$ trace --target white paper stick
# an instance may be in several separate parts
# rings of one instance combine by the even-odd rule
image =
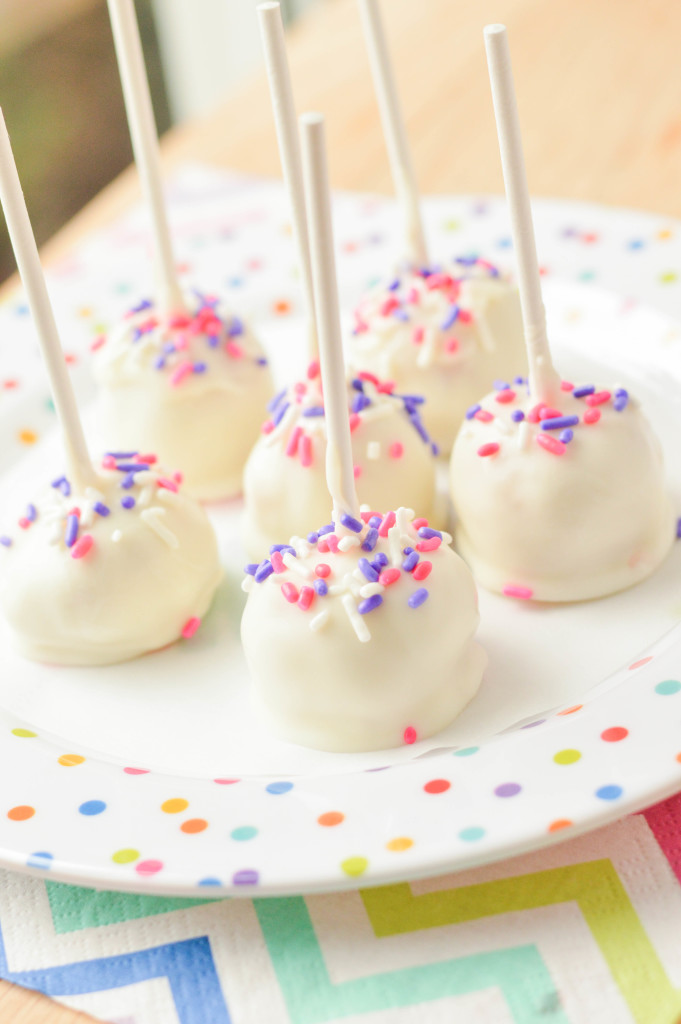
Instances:
[[[408,258],[412,264],[421,267],[427,265],[427,251],[420,209],[419,197],[404,120],[397,91],[395,80],[377,0],[359,0],[359,4],[372,73],[395,190],[402,210],[406,233]]]
[[[315,307],[317,311],[321,372],[326,414],[327,436],[326,478],[332,501],[334,522],[339,523],[343,513],[358,518],[359,508],[355,487],[341,331],[331,212],[331,204],[325,145],[324,118],[318,113],[309,113],[301,116],[304,179],[307,205],[314,287]]]
[[[258,5],[258,12],[273,113],[283,174],[290,204],[293,230],[301,279],[308,334],[308,352],[310,360],[318,359],[318,347],[313,285],[299,135],[292,85],[286,50],[285,37],[279,2],[268,2]]]
[[[184,303],[176,272],[163,194],[159,144],[133,0],[108,0],[108,5],[134,156],[144,196],[152,218],[157,301],[160,308],[166,312],[180,311],[184,309]]]
[[[69,479],[74,488],[83,493],[86,487],[95,485],[95,475],[89,455],[51,304],[49,298],[37,248],[12,151],[3,113],[0,108],[0,198],[17,264],[26,293],[50,383],[52,396],[62,431]]]
[[[526,345],[528,353],[531,393],[540,401],[552,404],[558,394],[560,381],[552,362],[548,341],[530,202],[507,35],[506,26],[494,24],[484,28],[484,35],[505,187],[509,205]]]

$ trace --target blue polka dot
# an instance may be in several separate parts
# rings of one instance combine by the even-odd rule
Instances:
[[[666,680],[656,684],[655,689],[656,693],[663,695],[673,695],[681,690],[681,682],[674,680]]]
[[[41,851],[30,854],[26,862],[27,866],[47,870],[50,868],[53,858],[53,854],[48,852]]]
[[[599,799],[611,801],[619,798],[623,792],[622,787],[612,784],[600,787],[595,794]]]
[[[470,756],[478,752],[480,748],[476,746],[470,746],[472,747],[463,748],[458,750],[454,752],[454,756],[461,757],[465,757]]]
[[[207,877],[202,879],[197,883],[199,887],[221,886],[222,884],[221,880],[215,877]]]
[[[286,781],[278,781],[269,784],[265,787],[267,792],[274,795],[280,795],[289,792],[293,787],[293,783]]]
[[[627,247],[631,250],[638,250],[644,247],[644,240],[636,238],[631,240],[627,243]]]
[[[478,826],[473,826],[464,829],[459,832],[459,838],[464,841],[471,842],[481,839],[485,834],[485,829]]]
[[[80,813],[87,816],[93,816],[102,813],[106,808],[106,803],[100,800],[89,800],[80,805],[79,810]]]
[[[238,841],[246,841],[252,839],[258,834],[258,829],[252,826],[241,826],[231,831],[231,838]]]

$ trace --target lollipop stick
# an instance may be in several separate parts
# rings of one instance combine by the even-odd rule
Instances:
[[[502,25],[490,25],[485,28],[484,34],[505,187],[509,204],[513,239],[515,251],[525,338],[528,352],[530,392],[541,401],[552,404],[559,389],[559,378],[553,365],[548,340],[528,188],[506,28]]]
[[[309,358],[315,361],[318,357],[318,348],[314,302],[314,296],[300,147],[297,121],[280,7],[278,1],[259,4],[258,9],[260,26],[280,157],[292,215],[292,223],[302,281],[306,319],[308,326]]]
[[[67,462],[68,475],[74,488],[81,490],[94,482],[94,474],[77,408],[44,278],[37,247],[30,222],[2,110],[0,108],[0,198],[17,263],[36,327],[40,346],[48,374],[53,400],[61,426]]]
[[[427,252],[419,202],[419,196],[407,136],[406,127],[402,113],[384,31],[377,0],[358,0],[370,62],[395,190],[401,206],[406,229],[408,256],[413,265],[421,267],[427,265]]]
[[[315,304],[318,325],[321,369],[326,415],[327,437],[326,479],[333,505],[334,523],[339,524],[344,513],[357,519],[359,508],[355,487],[341,332],[328,175],[325,144],[324,120],[321,114],[309,113],[300,117],[302,133],[304,174],[310,235]]]
[[[184,304],[176,273],[163,195],[158,139],[133,0],[107,0],[135,160],[146,202],[151,214],[153,226],[155,272],[159,306],[167,313],[184,309]]]

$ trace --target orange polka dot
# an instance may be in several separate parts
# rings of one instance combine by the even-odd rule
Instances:
[[[171,798],[162,803],[161,810],[169,814],[174,814],[182,812],[189,806],[189,802],[183,798]]]
[[[35,810],[33,807],[26,805],[19,805],[12,808],[7,812],[7,816],[10,820],[17,821],[23,821],[29,819],[35,814]]]
[[[276,315],[284,315],[288,314],[291,310],[291,305],[289,301],[283,299],[281,300],[277,300],[273,305],[273,309]]]
[[[82,318],[88,318],[92,316],[94,311],[89,307],[82,307],[77,310],[77,315]]]
[[[203,831],[208,827],[208,823],[205,819],[195,818],[194,819],[190,819],[182,823],[180,827],[182,832],[189,834],[195,834]]]
[[[549,824],[547,831],[550,832],[554,832],[559,831],[565,828],[572,826],[572,821],[568,819],[557,819]]]
[[[328,827],[336,826],[345,820],[345,816],[343,813],[336,811],[329,811],[331,812],[326,812],[320,815],[317,820],[318,824]]]
[[[391,851],[396,852],[401,852],[413,847],[413,840],[408,837],[396,837],[386,843],[386,848]]]
[[[71,353],[65,353],[65,362],[70,366],[76,365],[78,362],[78,358],[75,354]]]
[[[681,752],[676,755],[676,761],[680,763],[681,763]]]
[[[19,441],[24,444],[31,445],[36,443],[38,439],[38,435],[33,431],[29,429],[24,429],[19,432],[18,437]]]
[[[66,754],[60,756],[58,759],[58,763],[63,766],[75,766],[81,764],[85,761],[85,757],[75,754]]]
[[[582,709],[583,705],[582,704],[578,704],[562,710],[556,713],[561,716],[565,716],[574,713]]]

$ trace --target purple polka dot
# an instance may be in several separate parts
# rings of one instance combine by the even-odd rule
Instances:
[[[512,797],[518,794],[522,788],[518,783],[510,782],[497,786],[494,791],[496,796],[504,798]]]
[[[522,729],[529,729],[540,725],[545,723],[546,719],[539,719],[541,720],[536,720],[526,724],[520,727]]]
[[[259,880],[259,876],[258,872],[252,869],[243,869],[235,873],[232,878],[232,883],[235,885],[257,885]]]

